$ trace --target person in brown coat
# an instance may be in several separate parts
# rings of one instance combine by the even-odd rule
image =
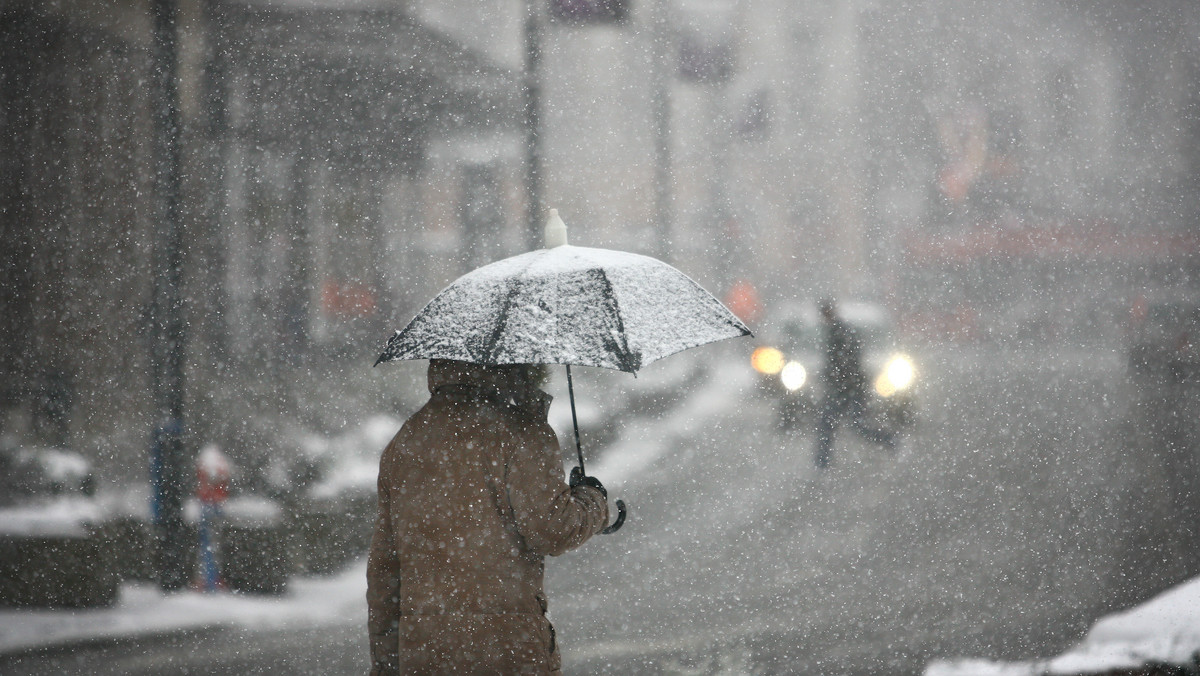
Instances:
[[[406,422],[382,454],[378,483],[378,513],[368,561],[368,619],[372,657],[371,676],[398,674],[555,674],[561,665],[553,628],[545,616],[544,557],[559,555],[577,547],[605,527],[608,519],[607,495],[599,481],[573,471],[570,484],[564,481],[558,439],[546,421],[549,397],[535,387],[528,367],[483,365],[431,359],[428,376],[431,399]]]

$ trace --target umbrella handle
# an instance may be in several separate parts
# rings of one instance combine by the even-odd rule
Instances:
[[[614,533],[622,527],[626,519],[627,513],[626,506],[623,500],[617,499],[615,502],[618,512],[618,517],[613,523],[602,530],[600,534],[610,534]]]
[[[570,364],[566,364],[566,370],[575,442],[579,466],[580,476],[586,475],[577,419],[572,376]],[[618,511],[618,517],[613,523],[602,530],[600,534],[611,534],[620,529],[626,520],[627,512],[625,504],[621,499],[614,501]]]

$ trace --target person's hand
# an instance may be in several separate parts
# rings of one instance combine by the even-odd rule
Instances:
[[[595,488],[601,492],[603,496],[607,499],[607,491],[601,482],[595,477],[584,475],[580,466],[572,467],[570,475],[569,484],[572,488],[582,485]]]

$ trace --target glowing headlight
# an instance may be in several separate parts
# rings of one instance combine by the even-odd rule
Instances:
[[[911,360],[906,355],[895,355],[887,363],[875,382],[875,389],[880,396],[887,398],[910,387],[915,379],[915,368]]]
[[[782,368],[780,372],[780,379],[785,388],[790,391],[794,391],[803,386],[807,378],[807,372],[803,365],[798,362],[792,361],[787,363]]]
[[[776,348],[763,346],[758,348],[752,353],[751,360],[751,364],[755,370],[765,375],[774,375],[780,373],[785,364],[784,354]]]

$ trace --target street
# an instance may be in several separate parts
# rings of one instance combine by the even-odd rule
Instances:
[[[605,453],[591,452],[589,470],[609,483],[610,495],[628,502],[631,516],[624,529],[547,564],[550,611],[563,649],[566,674],[917,674],[931,658],[968,656],[1016,659],[1049,655],[1075,642],[1097,616],[1148,597],[1195,571],[1195,560],[1173,520],[1173,501],[1159,489],[1166,476],[1140,445],[1123,355],[1110,351],[941,350],[918,356],[922,379],[920,422],[895,457],[840,429],[831,467],[821,474],[812,464],[812,432],[783,435],[774,430],[771,404],[754,393],[743,346],[730,344],[700,350],[710,365],[688,395],[662,413],[631,419]],[[43,654],[0,662],[5,674],[362,674],[367,670],[365,626],[343,625],[305,631],[220,632]]]
[[[621,537],[551,570],[555,616],[567,647],[568,667],[580,673],[807,673],[820,674],[915,673],[933,657],[971,655],[1011,658],[1044,656],[1075,641],[1097,615],[1148,595],[1194,570],[1161,494],[1156,466],[1137,451],[1123,357],[1118,353],[988,352],[928,354],[923,361],[922,421],[895,459],[844,432],[838,438],[832,469],[820,476],[812,466],[812,434],[787,439],[772,432],[770,410],[742,394],[742,405],[671,428],[696,430],[675,440],[675,454],[639,477],[638,492],[625,497],[638,517]],[[720,382],[713,393],[732,389]]]

